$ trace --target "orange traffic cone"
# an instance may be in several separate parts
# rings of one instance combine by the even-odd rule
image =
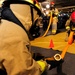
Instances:
[[[51,48],[51,50],[54,46],[53,41],[51,38],[49,48]]]

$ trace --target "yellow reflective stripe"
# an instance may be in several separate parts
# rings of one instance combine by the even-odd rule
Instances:
[[[68,27],[67,25],[66,29],[70,29],[69,25]]]
[[[72,28],[72,30],[75,30],[75,28]]]
[[[56,30],[52,30],[52,32],[56,32]]]
[[[54,19],[58,17],[56,16],[53,17]]]
[[[32,4],[33,4],[33,0],[24,0],[26,1]]]
[[[24,0],[32,4],[34,4],[33,1],[34,0]],[[40,6],[37,4],[35,4],[36,7],[40,9]]]
[[[40,9],[40,6],[37,4],[35,4],[36,7]]]
[[[56,15],[58,15],[58,13],[53,13]]]

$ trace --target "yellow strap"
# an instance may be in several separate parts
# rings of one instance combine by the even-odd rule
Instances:
[[[34,4],[33,1],[34,0],[24,0],[32,4]],[[39,9],[40,9],[40,7],[36,2],[35,6]]]

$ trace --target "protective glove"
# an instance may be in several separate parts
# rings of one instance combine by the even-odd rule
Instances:
[[[48,70],[49,66],[45,60],[44,59],[43,61],[44,57],[42,54],[38,53],[34,53],[33,55],[33,59],[36,60],[39,65],[40,65],[41,69],[41,73],[43,73],[47,68]]]
[[[47,60],[46,61],[47,63],[51,65],[49,69],[50,70],[56,67],[57,67],[65,61],[61,59],[60,61],[52,60],[53,61]]]
[[[68,34],[70,31],[70,26],[66,26],[66,30]]]
[[[36,62],[40,65],[42,73],[45,71],[47,65],[46,62],[42,61],[44,60],[40,60]]]
[[[40,60],[36,62],[40,65],[42,73],[46,70],[50,68],[51,65],[47,64],[47,62],[43,60]]]
[[[64,60],[61,59],[60,61],[53,60],[53,61],[52,60],[45,60],[45,57],[42,54],[39,53],[34,53],[34,58],[41,66],[42,67],[42,71],[44,71],[45,69],[50,70],[58,66],[64,62]],[[42,60],[42,61],[41,61]],[[45,61],[44,60],[45,60]],[[46,64],[46,65],[45,65]]]

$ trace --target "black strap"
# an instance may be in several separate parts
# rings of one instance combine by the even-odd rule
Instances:
[[[30,33],[30,32],[27,31],[23,25],[14,14],[11,10],[10,8],[6,7],[2,8],[0,9],[2,9],[1,12],[1,18],[15,23],[24,29],[24,30],[27,34],[30,40],[33,40],[34,39]]]
[[[33,7],[31,5],[30,8],[31,12],[30,12],[31,14],[32,26],[34,22],[34,16]]]
[[[33,39],[30,34],[29,32],[27,32],[27,31],[23,25],[22,24],[13,13],[10,8],[6,7],[2,8],[0,8],[1,14],[0,12],[1,16],[0,14],[2,20],[3,19],[4,19],[15,23],[24,29],[25,31],[28,35],[29,39],[32,40],[33,40]]]
[[[2,8],[0,6],[0,24],[1,22],[1,18]]]
[[[13,13],[10,8],[5,7],[2,9],[1,18],[6,20],[11,21],[19,25],[20,26],[27,32],[25,28],[22,24]]]

